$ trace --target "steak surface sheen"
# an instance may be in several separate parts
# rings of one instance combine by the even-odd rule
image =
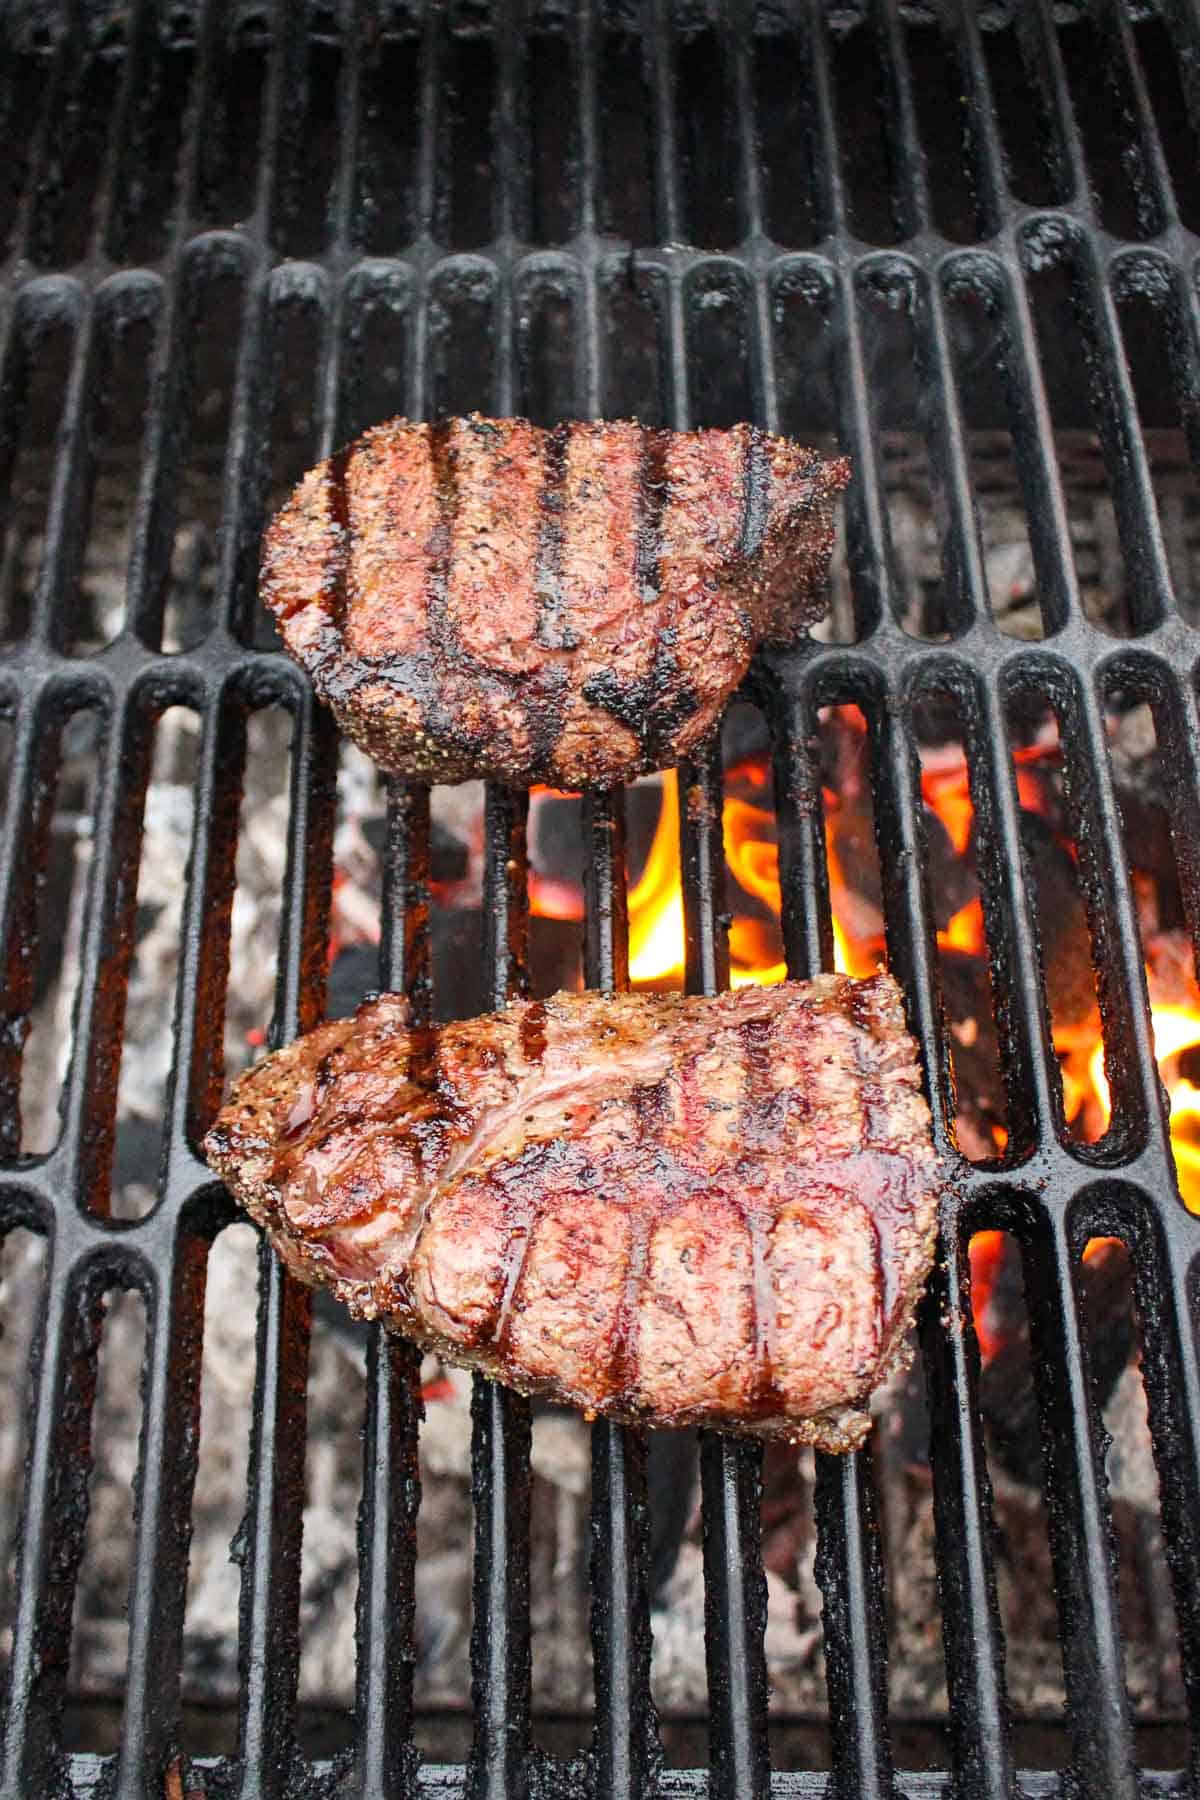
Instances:
[[[563,786],[611,785],[678,760],[706,736],[763,640],[787,641],[823,614],[835,501],[849,467],[749,426],[677,434],[629,423],[567,423],[547,432],[521,419],[490,420],[474,415],[431,425],[398,419],[374,428],[306,475],[265,534],[261,590],[290,650],[345,729],[385,770],[441,783],[488,775],[520,786],[539,780]]]
[[[904,1351],[905,1330],[930,1267],[941,1176],[898,991],[891,978],[820,977],[810,983],[745,989],[718,997],[564,995],[438,1029],[412,1029],[405,999],[387,994],[365,1004],[353,1019],[324,1025],[243,1075],[204,1144],[209,1160],[301,1280],[329,1285],[355,1312],[515,1387],[633,1423],[696,1424],[849,1450],[866,1436],[868,1395]]]

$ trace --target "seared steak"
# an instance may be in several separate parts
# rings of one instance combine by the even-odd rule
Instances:
[[[611,785],[676,761],[708,733],[762,640],[788,640],[825,611],[824,583],[833,539],[833,503],[849,468],[746,425],[687,434],[645,429],[635,423],[566,424],[545,432],[520,419],[489,420],[474,415],[433,425],[394,420],[371,430],[305,477],[266,532],[261,593],[281,625],[284,642],[348,732],[387,770],[419,779],[451,782],[485,774],[514,784]]]
[[[323,1026],[244,1074],[205,1142],[206,1155],[300,1279],[329,1285],[353,1310],[525,1392],[538,1392],[621,1420],[673,1425],[693,1423],[847,1450],[868,1431],[865,1400],[897,1358],[932,1256],[939,1175],[914,1052],[893,980],[828,977],[706,998],[566,995],[435,1030],[411,1028],[405,999],[388,994],[366,1003],[355,1018]]]

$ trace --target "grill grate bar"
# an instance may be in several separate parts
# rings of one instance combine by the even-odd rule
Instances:
[[[128,689],[113,696],[105,713],[105,738],[97,784],[95,847],[88,875],[88,891],[77,994],[78,1022],[62,1096],[62,1129],[59,1152],[68,1179],[70,1203],[107,1217],[121,1027],[134,921],[135,892],[125,879],[129,867],[136,868],[140,845],[149,748],[144,709],[137,707]]]
[[[118,182],[123,147],[132,128],[137,97],[146,77],[149,41],[153,34],[154,10],[153,0],[138,0],[130,10],[120,86],[107,131],[97,201],[94,207],[89,261],[104,256],[114,221]]]
[[[472,1490],[475,1509],[475,1551],[471,1656],[475,1735],[472,1748],[471,1791],[476,1800],[505,1800],[524,1791],[530,1748],[531,1672],[529,1573],[530,1408],[528,1400],[477,1375],[472,1400]],[[525,987],[527,915],[526,862],[527,795],[489,783],[486,796],[484,909],[488,992],[491,1006],[499,1007]]]
[[[1027,9],[1022,9],[1020,28],[1028,43],[1026,58],[1028,66],[1039,70],[1050,103],[1056,147],[1067,179],[1067,200],[1062,210],[1091,227],[1097,224],[1083,141],[1071,96],[1061,50],[1051,11],[1045,0],[1032,0]]]
[[[966,120],[982,235],[991,237],[1003,230],[1009,202],[1003,149],[998,131],[995,103],[982,43],[977,8],[968,0],[956,0],[952,15],[952,34],[960,50],[959,64],[967,93]]]
[[[1113,1572],[1113,1544],[1101,1450],[1091,1403],[1091,1381],[1077,1317],[1074,1284],[1077,1252],[1061,1223],[1040,1234],[1037,1257],[1023,1244],[1031,1332],[1037,1351],[1035,1367],[1050,1499],[1049,1523],[1059,1615],[1075,1779],[1087,1800],[1135,1800],[1138,1791],[1122,1659]]]
[[[647,1571],[648,1531],[645,1436],[601,1420],[592,1429],[591,1595],[596,1724],[593,1749],[595,1792],[599,1800],[635,1800],[652,1792],[661,1755],[650,1691],[651,1638]],[[587,985],[611,993],[628,987],[628,932],[623,798],[620,792],[589,795],[584,802],[584,831],[587,844],[584,978]]]
[[[706,1646],[712,1791],[716,1800],[756,1800],[770,1789],[765,1649],[766,1595],[759,1536],[762,1444],[704,1433],[700,1439]],[[701,760],[684,762],[679,767],[680,839],[686,949],[686,984],[688,992],[714,994],[729,987],[729,953],[723,913],[722,773],[719,748]]]
[[[752,243],[762,238],[765,231],[761,167],[753,88],[751,38],[752,0],[735,0],[723,22],[722,32],[725,57],[732,74],[733,103],[736,121],[737,177],[739,192],[739,212],[742,219],[744,240]]]
[[[799,0],[802,11],[811,85],[811,104],[814,123],[814,178],[818,190],[817,231],[841,242],[848,229],[848,205],[845,179],[841,164],[836,100],[830,65],[825,11],[820,0]]]
[[[1190,1718],[1200,1713],[1200,1478],[1200,1366],[1194,1326],[1195,1298],[1191,1245],[1171,1257],[1171,1267],[1164,1271],[1162,1252],[1154,1226],[1137,1215],[1128,1234],[1140,1254],[1135,1253],[1136,1297],[1142,1323],[1143,1374],[1160,1489],[1164,1548],[1170,1568],[1182,1666]],[[1200,1774],[1200,1741],[1193,1732],[1187,1775],[1193,1785]],[[1158,1315],[1162,1328],[1146,1330],[1146,1321]]]
[[[75,327],[72,362],[62,415],[62,449],[57,458],[46,518],[46,547],[36,585],[29,634],[31,646],[41,647],[47,643],[54,627],[56,612],[69,618],[72,611],[71,598],[76,590],[87,508],[85,485],[95,328],[95,302],[76,294],[72,295]]]
[[[981,868],[987,877],[981,884],[985,924],[994,964],[1006,969],[1008,977],[996,1008],[996,1024],[1006,1088],[1010,1133],[1014,1146],[1050,1149],[1066,1134],[1061,1082],[1053,1046],[1040,964],[1040,949],[1031,912],[1014,772],[1007,746],[1007,722],[1001,695],[990,687],[977,697],[984,754],[972,768],[981,771],[978,786],[972,781]]]
[[[596,1719],[593,1750],[595,1794],[599,1797],[636,1797],[652,1793],[661,1756],[656,1719],[650,1697],[651,1632],[647,1588],[648,1520],[646,1490],[646,1444],[644,1435],[600,1420],[592,1429],[592,1548],[591,1571],[593,1660]]]
[[[44,1303],[33,1354],[33,1410],[16,1571],[16,1597],[5,1704],[5,1726],[0,1764],[0,1793],[4,1800],[20,1800],[45,1788],[55,1758],[57,1727],[67,1677],[67,1644],[75,1582],[83,1545],[83,1524],[74,1505],[90,1468],[90,1407],[96,1375],[87,1355],[91,1310],[81,1304],[81,1283],[71,1268],[70,1248],[57,1233],[51,1238]]]
[[[648,62],[648,79],[652,92],[654,119],[655,189],[659,238],[663,244],[676,244],[684,239],[680,199],[679,156],[676,138],[675,85],[670,22],[670,0],[644,0],[646,11],[645,52]],[[682,347],[673,330],[671,336],[673,350]]]
[[[294,1711],[299,1663],[300,1548],[305,1474],[305,1424],[311,1297],[283,1268],[264,1242],[260,1248],[260,1328],[257,1348],[239,1644],[242,1708],[239,1730],[239,1796],[284,1797],[294,1779]],[[281,925],[276,1004],[269,1040],[274,1046],[318,1022],[324,994],[325,950],[331,868],[335,735],[330,721],[307,692],[295,703],[285,903]]]
[[[24,946],[34,941],[38,928],[36,887],[31,880],[31,872],[45,863],[54,797],[56,736],[60,727],[59,710],[44,703],[40,690],[25,688],[14,705],[12,765],[9,774],[9,797],[0,826],[0,925],[5,963],[5,1000],[17,1016],[27,1016],[33,999],[35,976],[32,957],[23,954]],[[20,1056],[16,1045],[5,1045],[2,1067],[5,1110],[3,1141],[6,1156],[19,1154],[22,1133]]]
[[[1113,1132],[1123,1140],[1149,1141],[1170,1167],[1169,1122],[1155,1060],[1143,953],[1121,833],[1121,821],[1109,774],[1105,721],[1099,697],[1091,686],[1075,682],[1070,690],[1073,703],[1063,720],[1066,795],[1092,934],[1097,985],[1114,1106]],[[1095,828],[1097,821],[1106,829],[1106,850],[1100,855]]]
[[[167,269],[161,280],[158,327],[151,359],[150,392],[160,395],[158,406],[148,406],[128,573],[124,630],[147,644],[161,644],[162,617],[174,532],[175,486],[180,454],[178,419],[185,333],[181,330],[184,287],[193,258],[188,252],[204,134],[200,127],[215,87],[214,67],[218,65],[218,0],[202,0],[197,20],[197,63],[176,173],[176,200],[168,228]],[[241,485],[228,496],[235,504],[234,521],[240,516]],[[229,543],[237,540],[237,530],[229,531]],[[221,592],[229,592],[227,581],[221,581]]]
[[[173,1748],[173,1708],[179,1688],[191,1510],[199,1447],[200,1419],[200,1366],[193,1349],[203,1334],[206,1245],[198,1235],[179,1233],[164,1288],[148,1302],[148,1334],[144,1380],[144,1428],[137,1481],[137,1526],[130,1580],[128,1673],[115,1793],[130,1800],[152,1790]]]
[[[1114,50],[1126,72],[1134,107],[1137,143],[1140,154],[1140,171],[1164,226],[1169,230],[1178,226],[1179,220],[1174,188],[1134,40],[1130,22],[1123,7],[1117,4],[1107,4],[1103,21],[1112,36]]]
[[[369,1332],[362,1496],[359,1515],[358,1655],[356,1669],[356,1746],[352,1792],[366,1800],[385,1795],[403,1800],[416,1792],[417,1768],[412,1746],[414,1672],[417,1658],[415,1623],[416,1524],[421,1492],[417,1428],[423,1410],[420,1395],[420,1356],[410,1344],[398,1342],[377,1324]],[[430,810],[428,790],[391,781],[388,788],[387,835],[379,977],[384,988],[408,993],[418,1020],[426,1018],[430,996],[429,940]]]
[[[306,1391],[311,1313],[311,1293],[292,1278],[263,1241],[259,1249],[259,1309],[253,1427],[250,1446],[247,1515],[239,1547],[244,1558],[240,1605],[239,1672],[242,1697],[235,1790],[241,1800],[261,1795],[267,1800],[282,1800],[295,1780],[294,1712],[299,1665],[300,1546],[305,1466]]]
[[[603,411],[603,374],[597,264],[598,200],[600,181],[600,134],[597,86],[597,29],[593,0],[577,0],[573,41],[574,69],[578,98],[577,144],[578,228],[574,245],[584,276],[579,288],[582,326],[579,336],[577,390],[581,418],[599,419]]]
[[[860,1451],[839,1458],[819,1454],[816,1459],[817,1579],[823,1595],[823,1621],[835,1790],[866,1800],[887,1800],[894,1788],[887,1716],[883,1582],[875,1498],[867,1453]]]
[[[970,1298],[968,1256],[969,1235],[948,1207],[941,1221],[941,1248],[919,1323],[930,1410],[930,1461],[934,1474],[934,1513],[941,1572],[939,1584],[950,1708],[952,1755],[963,1792],[981,1800],[1010,1800],[1015,1790],[1009,1739],[1004,1655],[992,1544],[992,1496],[977,1396],[978,1356]]]
[[[419,1353],[412,1346],[396,1341],[378,1325],[371,1327],[367,1350],[366,1421],[363,1450],[364,1476],[359,1522],[358,1654],[355,1703],[356,1755],[349,1793],[362,1797],[395,1796],[400,1800],[416,1793],[417,1771],[413,1744],[413,1677],[416,1660],[415,1617],[416,1519],[421,1492],[417,1450],[418,1422],[422,1414]]]
[[[965,1294],[967,1245],[955,1206],[943,1207],[939,1256],[920,1318],[930,1410],[930,1467],[933,1478],[935,1530],[944,1565],[939,1583],[955,1767],[966,1794],[998,1800],[1014,1791],[1007,1728],[1004,1651],[992,1553],[991,1496],[978,1406],[971,1406],[978,1369],[969,1292]],[[921,1042],[936,1137],[948,1147],[951,1139],[945,1031],[934,978],[932,925],[924,879],[923,814],[910,690],[902,708],[890,703],[879,709],[876,802],[890,962],[905,988],[911,1025]]]
[[[772,744],[785,956],[789,977],[805,979],[834,966],[834,949],[823,812],[822,785],[813,748],[816,738],[817,704],[810,687],[807,705],[772,679],[771,688],[761,688],[756,696],[767,715],[776,721]]]
[[[909,67],[896,0],[876,0],[877,30],[887,82],[886,106],[905,152],[895,159],[899,165],[899,208],[906,236],[919,236],[930,231],[933,218],[925,153],[921,145]]]

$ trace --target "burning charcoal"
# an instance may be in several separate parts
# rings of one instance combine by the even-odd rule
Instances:
[[[471,1017],[485,1010],[486,1000],[484,989],[481,914],[473,909],[449,909],[438,907],[431,912],[432,957],[436,1017],[439,1022],[455,1018]]]
[[[652,1599],[657,1601],[674,1571],[689,1519],[695,1505],[698,1463],[698,1438],[693,1431],[655,1431],[648,1434],[646,1463],[647,1499],[650,1517],[650,1586]]]
[[[863,718],[857,706],[839,705],[823,710],[821,717],[821,730],[816,742],[820,778],[824,787],[836,794],[841,802],[857,808],[866,803],[869,795],[869,762]]]
[[[469,846],[461,839],[451,833],[440,819],[434,818],[431,823],[430,840],[430,874],[433,882],[446,884],[460,882],[466,879],[469,873],[470,857]]]
[[[1014,1296],[1021,1266],[1014,1239],[1004,1239],[1013,1248],[1000,1263],[988,1302],[988,1319],[995,1342],[980,1371],[979,1402],[990,1443],[1001,1466],[1015,1479],[1035,1486],[1042,1482],[1042,1447],[1028,1321],[1023,1304],[1011,1303],[1018,1320],[1006,1335],[1001,1335],[1006,1282],[1008,1296]],[[1079,1275],[1080,1309],[1086,1324],[1096,1405],[1103,1409],[1129,1361],[1135,1342],[1131,1305],[1131,1272],[1127,1250],[1116,1240],[1102,1240],[1083,1261]],[[996,1297],[1001,1300],[1001,1318],[997,1319]]]
[[[366,1344],[368,1328],[363,1321],[356,1320],[327,1293],[316,1292],[313,1299],[313,1315],[334,1333],[357,1361],[365,1363]]]
[[[937,930],[944,930],[952,918],[978,894],[978,884],[970,863],[956,851],[948,830],[936,813],[926,808],[924,818],[930,885],[933,902],[934,923]]]
[[[962,1139],[964,1121],[983,1134],[988,1147],[995,1149],[993,1126],[1002,1126],[1006,1116],[1006,1097],[997,1054],[990,981],[984,958],[945,948],[941,955],[941,980],[943,1004],[952,1041],[960,1148],[965,1148]]]
[[[797,1479],[798,1454],[795,1448],[780,1444],[767,1444],[764,1451],[762,1478],[763,1487],[761,1507],[763,1561],[765,1568],[793,1588],[797,1585],[799,1568],[808,1550],[813,1534],[812,1497],[807,1485]]]
[[[863,941],[881,934],[883,929],[883,903],[878,851],[871,812],[865,807],[861,810],[848,803],[840,803],[827,814],[827,836],[831,860],[835,859],[845,893],[841,899],[852,904],[852,936]]]
[[[880,1414],[880,1446],[886,1433],[894,1456],[907,1469],[918,1468],[928,1464],[930,1423],[925,1375],[919,1356],[914,1356],[913,1361],[895,1377],[886,1395],[888,1403],[885,1413],[882,1400],[877,1410]]]
[[[766,721],[762,713],[753,705],[735,701],[726,712],[721,731],[722,758],[725,769],[730,769],[746,761],[765,763],[770,759],[770,744]]]
[[[385,858],[387,849],[387,824],[385,816],[381,814],[372,814],[361,818],[361,830],[377,860],[381,865]]]
[[[581,824],[581,802],[576,796],[563,796],[552,793],[538,793],[531,811],[529,838],[529,856],[531,864],[543,876],[565,884],[569,883],[579,887],[581,904],[586,857]]]
[[[1029,874],[1036,896],[1047,997],[1056,1028],[1099,1024],[1091,955],[1091,939],[1086,911],[1071,858],[1057,840],[1049,825],[1037,815],[1026,812],[1021,817],[1021,835]]]
[[[338,952],[329,973],[326,997],[326,1016],[331,1019],[348,1018],[357,1008],[367,993],[379,989],[379,953],[375,945],[356,943],[346,946]]]
[[[576,991],[581,988],[581,966],[583,935],[583,922],[533,916],[530,921],[528,956],[531,987],[535,994],[544,996],[563,990]]]
[[[1155,757],[1146,772],[1153,786],[1141,792],[1130,780],[1116,782],[1116,791],[1122,824],[1122,836],[1128,860],[1133,870],[1150,878],[1155,899],[1156,925],[1162,929],[1177,928],[1184,923],[1182,900],[1168,813],[1163,803],[1161,774]]]

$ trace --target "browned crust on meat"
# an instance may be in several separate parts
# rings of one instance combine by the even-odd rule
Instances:
[[[376,1318],[428,1348],[527,1393],[540,1393],[628,1423],[698,1424],[845,1451],[864,1439],[869,1395],[905,1352],[907,1326],[931,1262],[942,1171],[933,1151],[915,1051],[893,980],[825,977],[715,997],[561,995],[434,1031],[410,1030],[405,1000],[387,994],[279,1052],[243,1075],[204,1144],[208,1159],[301,1280],[329,1285],[359,1317]]]
[[[672,434],[627,422],[566,424],[549,433],[521,420],[471,417],[432,425],[398,419],[376,427],[306,475],[264,535],[261,590],[286,644],[344,727],[385,769],[414,778],[448,782],[484,775],[519,784],[610,785],[678,760],[707,736],[762,640],[788,640],[822,615],[836,497],[848,478],[848,466],[751,427]]]

